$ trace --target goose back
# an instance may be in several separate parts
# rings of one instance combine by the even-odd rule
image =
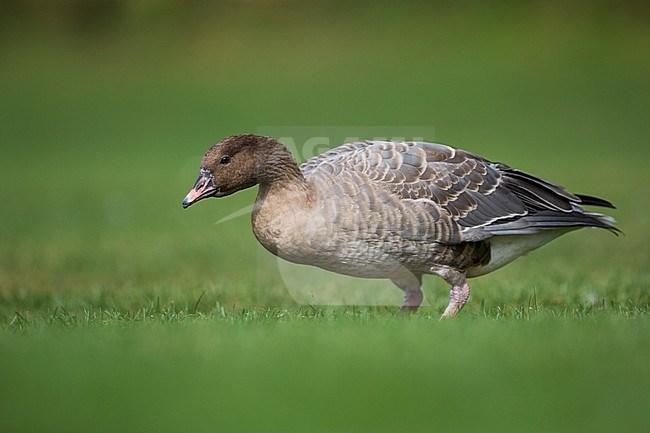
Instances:
[[[511,168],[505,164],[492,162],[472,153],[440,144],[420,142],[364,141],[343,145],[310,159],[300,167],[306,179],[322,183],[324,179],[337,177],[339,184],[344,186],[354,183],[369,183],[374,188],[385,189],[402,201],[410,204],[409,208],[425,208],[436,222],[436,234],[430,239],[451,244],[483,240],[499,234],[533,234],[543,230],[565,227],[595,226],[617,231],[610,218],[599,214],[585,212],[581,206],[584,197],[586,203],[612,207],[610,203],[593,197],[575,195],[556,184]]]

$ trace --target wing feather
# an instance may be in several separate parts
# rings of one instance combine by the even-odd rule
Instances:
[[[511,168],[504,164],[491,162],[477,155],[441,144],[417,142],[366,141],[346,144],[308,160],[300,167],[306,178],[314,176],[339,176],[346,172],[354,172],[377,188],[384,188],[399,199],[410,201],[409,205],[425,209],[444,228],[445,235],[440,241],[453,242],[484,239],[493,235],[533,233],[542,230],[566,227],[593,226],[617,230],[605,216],[583,212],[581,203],[612,207],[609,202],[593,197],[572,194],[559,185]],[[411,237],[415,227],[406,230]]]

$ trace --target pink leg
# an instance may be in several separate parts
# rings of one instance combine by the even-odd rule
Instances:
[[[408,275],[399,279],[392,279],[392,282],[400,288],[404,293],[404,303],[399,312],[416,312],[423,300],[423,293],[421,289],[421,275]]]
[[[418,291],[406,291],[404,297],[404,303],[400,310],[398,311],[402,312],[416,312],[422,302],[423,298],[423,293],[418,287]]]
[[[470,293],[469,284],[465,283],[461,285],[454,285],[450,291],[450,299],[449,303],[442,316],[442,318],[447,317],[455,317],[460,311],[468,300]]]

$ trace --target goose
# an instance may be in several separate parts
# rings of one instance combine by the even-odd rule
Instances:
[[[287,261],[315,266],[338,273],[356,277],[389,279],[405,293],[401,312],[415,312],[423,301],[422,276],[428,274],[439,276],[451,286],[448,305],[441,317],[455,317],[468,300],[470,290],[467,279],[489,273],[566,233],[584,227],[602,228],[616,234],[620,231],[610,216],[586,211],[584,205],[614,208],[611,203],[601,198],[571,193],[559,185],[469,152],[441,144],[417,141],[362,141],[347,143],[312,158],[299,166],[290,151],[275,138],[250,134],[238,134],[226,138],[209,148],[201,160],[198,179],[182,202],[183,209],[208,197],[224,197],[244,189],[260,185],[252,213],[252,226],[255,237],[268,251]]]

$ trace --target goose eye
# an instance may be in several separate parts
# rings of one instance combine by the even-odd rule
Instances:
[[[225,155],[227,156],[223,156],[220,160],[220,164],[227,164],[229,163],[231,158],[230,157],[230,156]]]

